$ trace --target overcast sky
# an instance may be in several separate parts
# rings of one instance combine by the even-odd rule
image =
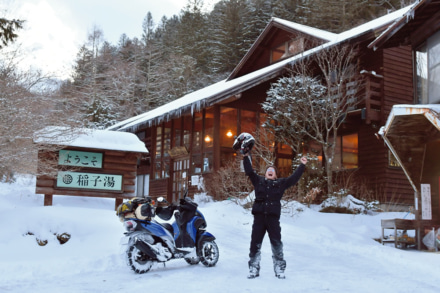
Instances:
[[[0,0],[0,17],[5,17],[9,19],[17,19],[26,20],[25,29],[17,31],[20,36],[16,43],[22,44],[22,48],[26,53],[25,63],[48,72],[54,72],[64,78],[68,77],[74,60],[80,46],[86,42],[88,33],[92,31],[94,26],[100,28],[104,34],[104,39],[113,44],[117,44],[121,35],[125,33],[129,38],[141,37],[143,20],[150,11],[156,24],[164,15],[168,17],[179,14],[182,8],[186,6],[188,0]],[[204,0],[206,8],[212,7],[212,3],[218,2],[218,0]]]

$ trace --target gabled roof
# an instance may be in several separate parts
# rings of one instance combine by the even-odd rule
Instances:
[[[316,28],[285,20],[278,18],[273,17],[257,39],[245,55],[240,61],[228,77],[227,80],[230,80],[239,76],[242,68],[250,61],[251,57],[255,55],[259,51],[264,50],[266,40],[270,39],[271,36],[275,34],[276,31],[281,30],[287,33],[294,33],[304,35],[320,44],[328,42],[333,40],[336,38],[337,34]]]
[[[401,45],[406,45],[410,44],[417,46],[425,37],[430,35],[439,29],[440,25],[440,0],[423,0],[410,7],[412,8],[399,18],[391,25],[378,37],[367,46],[375,50],[381,47],[395,47]],[[421,27],[420,31],[416,30]]]
[[[150,126],[179,117],[190,110],[192,113],[201,109],[211,106],[227,99],[239,99],[239,94],[257,85],[281,75],[290,67],[290,65],[298,60],[316,53],[325,48],[362,37],[371,33],[375,34],[377,29],[382,28],[401,16],[408,11],[410,7],[408,7],[394,12],[339,34],[325,33],[320,30],[289,22],[276,19],[271,21],[271,25],[289,25],[298,29],[301,28],[304,32],[307,28],[308,33],[321,34],[320,37],[332,38],[331,40],[325,39],[326,43],[302,53],[280,61],[263,68],[242,76],[231,79],[226,79],[214,84],[186,95],[169,103],[147,112],[120,122],[108,128],[110,130],[135,131],[140,128]],[[263,32],[255,43],[261,42],[265,35]]]

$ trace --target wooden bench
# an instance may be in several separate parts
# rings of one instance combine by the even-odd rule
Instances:
[[[405,231],[410,230],[417,230],[417,225],[415,220],[399,219],[382,219],[381,222],[382,233],[381,238],[381,243],[383,244],[387,242],[394,242],[395,247],[398,248],[400,244],[405,247],[412,244],[416,245],[417,243],[416,239],[412,241],[408,238],[402,237],[398,237],[397,232],[399,230]],[[384,231],[386,229],[394,229],[394,239],[385,238]]]

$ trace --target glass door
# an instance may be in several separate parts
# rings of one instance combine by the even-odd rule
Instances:
[[[180,198],[183,197],[185,191],[188,187],[189,165],[189,157],[185,157],[183,158],[175,159],[173,163],[173,174],[172,201],[175,202]]]

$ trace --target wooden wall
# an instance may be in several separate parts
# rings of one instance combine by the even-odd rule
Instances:
[[[393,105],[398,104],[414,104],[413,71],[412,58],[412,50],[410,46],[402,46],[383,50],[384,94],[384,106],[383,121],[386,121]],[[400,168],[390,168],[386,167],[384,175],[387,196],[390,201],[397,201],[412,204],[414,204],[414,191],[404,173]]]

